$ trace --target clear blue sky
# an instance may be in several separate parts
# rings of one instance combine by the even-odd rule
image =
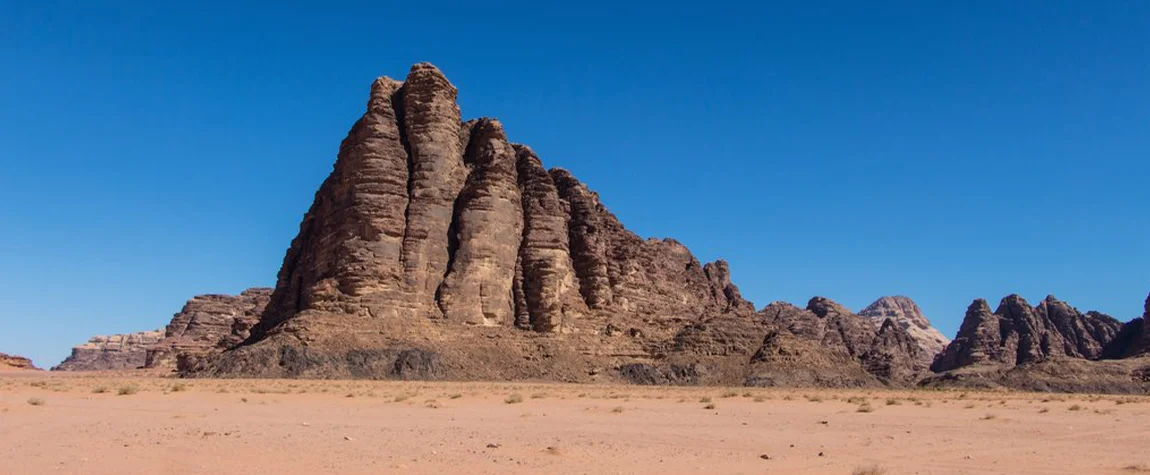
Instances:
[[[1150,280],[1150,1],[789,2],[762,6],[661,2],[623,7],[578,1],[569,8],[531,3],[370,2],[356,6],[242,6],[188,2],[4,2],[0,7],[0,329],[0,351],[26,354],[47,367],[90,335],[159,328],[194,293],[235,293],[249,286],[269,286],[316,188],[331,168],[340,140],[364,108],[370,81],[378,75],[403,76],[412,62],[435,62],[459,88],[464,117],[499,116],[514,140],[532,145],[548,165],[568,168],[597,191],[624,223],[642,236],[676,237],[702,260],[729,259],[736,282],[757,305],[826,295],[856,310],[881,295],[905,294],[915,298],[944,333],[953,335],[970,300],[1018,293],[1035,302],[1051,292],[1082,309],[1099,309],[1126,321],[1139,314]]]

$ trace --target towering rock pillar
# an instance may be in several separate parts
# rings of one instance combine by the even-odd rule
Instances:
[[[569,250],[568,214],[564,207],[552,178],[543,167],[541,161],[529,147],[516,145],[518,178],[521,190],[524,218],[523,241],[520,250],[522,278],[521,284],[529,327],[537,331],[556,331],[568,318],[576,318],[588,311],[580,293]]]
[[[607,218],[597,196],[565,169],[553,168],[550,173],[559,195],[566,204],[570,214],[569,231],[570,251],[580,287],[580,292],[589,308],[599,310],[607,309],[612,303],[613,298],[606,256],[610,238]]]
[[[402,257],[405,279],[415,306],[426,312],[439,312],[435,303],[435,292],[447,271],[450,256],[449,237],[455,202],[467,178],[468,170],[463,161],[463,150],[466,146],[466,137],[461,137],[460,111],[456,102],[457,90],[436,67],[426,62],[412,66],[404,85],[403,122],[410,154],[411,179],[408,188],[407,227],[403,240]]]
[[[523,225],[521,200],[517,182],[516,153],[507,140],[502,125],[495,119],[480,119],[472,129],[465,161],[472,169],[457,201],[455,212],[457,244],[447,276],[439,289],[439,306],[447,320],[490,326],[513,323],[515,314],[512,287]]]
[[[267,314],[252,331],[252,338],[260,339],[272,328],[301,311],[310,309],[333,310],[344,297],[373,297],[382,303],[381,307],[397,313],[404,306],[401,256],[408,199],[408,175],[407,156],[397,114],[397,103],[402,101],[402,82],[383,77],[373,82],[366,112],[355,124],[341,145],[334,170],[321,186],[284,259]]]

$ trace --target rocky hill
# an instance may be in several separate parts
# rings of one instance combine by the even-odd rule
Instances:
[[[155,330],[136,333],[105,336],[94,336],[87,342],[81,345],[73,347],[70,355],[58,365],[52,368],[53,371],[87,371],[137,369],[144,366],[148,347],[158,342],[163,335],[162,330]]]
[[[341,144],[332,173],[321,185],[285,257],[269,305],[245,342],[228,352],[180,365],[185,374],[203,376],[527,379],[703,384],[770,384],[795,378],[784,374],[799,367],[788,362],[800,346],[845,376],[817,380],[818,384],[880,385],[906,383],[920,360],[912,338],[895,324],[878,327],[828,301],[818,300],[785,322],[776,313],[756,313],[732,282],[726,261],[701,264],[682,244],[670,239],[643,239],[626,229],[593,191],[564,169],[547,169],[529,146],[512,143],[500,122],[490,118],[462,121],[455,88],[433,65],[416,64],[403,82],[381,77],[372,84],[366,110]]]
[[[0,370],[40,370],[40,368],[36,367],[29,358],[15,355],[11,355],[4,353],[0,353]]]
[[[178,358],[200,358],[214,352],[221,352],[242,342],[249,336],[250,330],[257,322],[268,302],[272,288],[250,288],[236,296],[219,294],[198,295],[187,301],[180,311],[174,315],[165,329],[163,338],[146,348],[145,367],[176,370]]]
[[[1034,308],[1018,295],[1010,295],[1003,299],[993,312],[985,300],[977,299],[969,307],[957,336],[936,359],[931,369],[939,374],[922,381],[927,385],[1005,386],[1018,389],[1101,392],[1144,392],[1150,389],[1150,359],[1133,357],[1145,352],[1142,318],[1124,325],[1113,317],[1093,311],[1084,313],[1051,295]]]
[[[900,328],[906,331],[922,350],[920,354],[921,361],[929,366],[935,357],[949,344],[950,340],[934,327],[921,311],[916,303],[908,297],[902,296],[889,296],[880,298],[862,310],[857,315],[868,318],[877,330],[889,319]]]

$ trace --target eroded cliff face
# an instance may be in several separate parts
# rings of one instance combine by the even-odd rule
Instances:
[[[548,351],[583,353],[595,357],[611,354],[644,354],[652,339],[668,338],[687,324],[720,314],[752,315],[754,306],[741,297],[724,261],[702,264],[681,244],[671,239],[643,239],[630,232],[601,204],[599,196],[564,169],[546,169],[541,158],[527,146],[512,143],[500,121],[491,118],[461,121],[456,89],[436,67],[424,63],[413,66],[404,82],[379,77],[372,85],[366,110],[343,141],[331,175],[323,182],[285,257],[268,306],[242,346],[191,370],[213,374],[281,374],[308,372],[388,377],[423,366],[376,361],[399,358],[398,353],[414,348],[444,367],[478,365],[480,360],[521,354],[518,359],[546,361]],[[608,328],[633,330],[629,340],[602,339]],[[503,342],[497,350],[482,349],[497,338]],[[572,337],[538,340],[542,335],[568,335]],[[463,368],[464,376],[477,373]]]
[[[186,302],[180,311],[174,314],[161,339],[147,347],[144,366],[150,368],[161,368],[175,370],[179,357],[202,357],[212,353],[221,352],[242,342],[249,336],[251,328],[257,323],[269,300],[272,288],[250,288],[238,295],[209,294],[196,296]]]
[[[73,347],[70,355],[58,365],[52,368],[53,371],[91,371],[137,369],[145,366],[147,349],[161,339],[165,333],[161,330],[155,330],[138,333],[94,336],[86,343]]]

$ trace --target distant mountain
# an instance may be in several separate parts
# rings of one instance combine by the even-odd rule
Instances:
[[[888,296],[880,298],[859,312],[858,315],[869,319],[876,328],[880,328],[888,319],[907,333],[923,350],[921,354],[922,361],[928,366],[950,341],[941,332],[934,328],[914,301],[908,297],[902,296]]]
[[[985,300],[977,299],[970,305],[957,336],[935,360],[932,370],[939,374],[926,379],[923,384],[992,387],[1004,386],[1019,389],[1088,392],[1150,392],[1150,358],[1136,358],[1147,350],[1144,317],[1125,324],[1108,315],[1092,311],[1084,313],[1051,295],[1034,307],[1019,295],[1010,295],[1002,299],[994,312]],[[1146,311],[1150,314],[1150,297]]]
[[[94,336],[85,343],[72,348],[72,353],[62,362],[51,369],[54,371],[89,371],[135,369],[142,367],[145,363],[147,348],[158,341],[163,335],[162,330],[155,330],[136,333]]]

